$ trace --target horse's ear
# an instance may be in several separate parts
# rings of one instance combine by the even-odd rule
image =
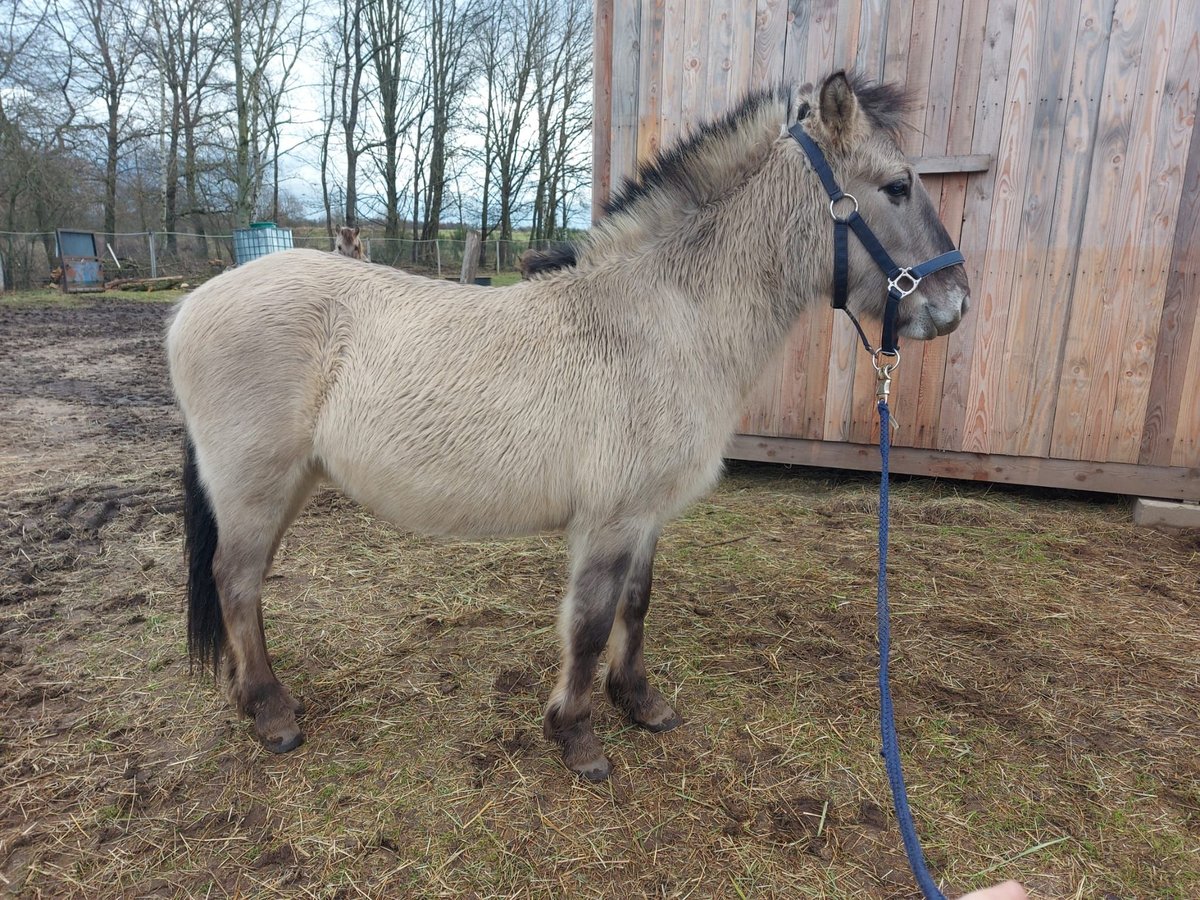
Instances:
[[[356,226],[355,226],[353,230],[353,233],[354,237],[358,237],[360,232],[360,227]]]
[[[819,114],[821,123],[835,142],[842,142],[851,135],[859,119],[860,111],[858,100],[844,71],[838,71],[828,77],[822,85],[819,96]]]

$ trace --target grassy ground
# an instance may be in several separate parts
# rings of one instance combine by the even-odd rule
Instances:
[[[83,307],[26,306],[1,310],[0,391],[13,400],[0,416],[0,889],[20,896],[913,897],[878,755],[873,643],[874,488],[869,478],[744,465],[663,536],[647,635],[652,677],[687,721],[678,731],[655,737],[627,727],[597,694],[597,728],[617,769],[611,782],[594,787],[572,778],[540,735],[540,713],[556,673],[555,602],[566,574],[559,538],[479,543],[437,541],[401,534],[333,493],[320,493],[287,537],[264,600],[268,639],[279,675],[308,703],[305,746],[284,758],[267,755],[209,681],[188,669],[183,643],[176,423],[157,346],[163,306],[98,301]],[[949,893],[1016,876],[1038,897],[1200,897],[1200,538],[1135,530],[1121,500],[899,479],[893,498],[894,691],[911,797],[932,868]]]

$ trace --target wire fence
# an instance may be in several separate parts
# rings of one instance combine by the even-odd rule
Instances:
[[[145,231],[121,233],[109,236],[97,234],[96,246],[103,249],[104,280],[178,277],[200,281],[235,265],[233,234],[201,234],[177,232]],[[58,284],[62,274],[55,232],[0,232],[0,290],[37,288]],[[420,239],[372,237],[363,232],[360,239],[371,262],[442,277],[458,276],[467,244],[465,238]],[[522,252],[546,242],[490,239],[481,243],[478,276],[513,271]],[[323,234],[301,234],[292,229],[293,246],[333,251],[333,239]]]

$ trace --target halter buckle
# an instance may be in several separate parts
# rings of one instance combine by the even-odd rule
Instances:
[[[921,279],[913,275],[910,268],[906,267],[900,270],[895,277],[888,279],[888,286],[889,292],[894,292],[898,297],[903,298],[914,292],[920,284]]]
[[[859,211],[859,203],[854,195],[847,193],[842,193],[841,195],[830,200],[829,209],[831,217],[835,222],[842,223],[848,222],[851,217]],[[847,200],[853,203],[853,208],[845,217],[839,218],[836,211],[836,204],[842,200]]]

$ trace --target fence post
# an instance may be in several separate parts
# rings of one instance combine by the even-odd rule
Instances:
[[[435,247],[435,252],[437,263],[437,270],[439,278],[442,277],[442,269],[440,249],[440,240],[436,238],[434,239]]]
[[[157,270],[156,249],[154,231],[147,232],[149,248],[150,258],[151,278],[157,278],[158,274]]]
[[[461,284],[473,284],[479,261],[480,237],[477,231],[469,231],[464,252],[460,280]]]
[[[364,242],[365,244],[364,250],[367,261],[371,261],[371,247],[370,238],[366,238]]]
[[[5,288],[4,257],[0,253],[0,293],[4,293]]]

